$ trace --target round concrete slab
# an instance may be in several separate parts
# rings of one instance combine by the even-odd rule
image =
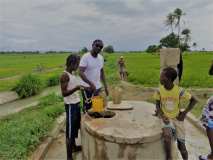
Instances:
[[[125,102],[127,106],[131,106],[134,110],[129,110],[119,111],[113,110],[117,114],[112,118],[103,118],[86,120],[85,122],[85,126],[88,131],[89,132],[93,135],[100,137],[108,141],[119,143],[133,144],[140,143],[151,142],[157,140],[155,139],[160,139],[162,131],[159,119],[151,115],[154,113],[155,106],[153,104],[145,102],[133,101],[128,101],[130,102]]]
[[[147,159],[154,159],[165,160],[165,152],[163,148],[162,135],[162,129],[160,120],[156,117],[152,116],[155,109],[155,105],[147,102],[139,101],[127,101],[133,108],[132,110],[112,110],[117,114],[111,118],[105,118],[93,119],[88,115],[82,116],[81,130],[81,134],[83,150],[82,154],[84,160],[91,160],[89,159],[98,160],[127,160],[132,159],[136,160]],[[177,153],[175,149],[172,149],[172,154],[174,159],[177,159]],[[173,142],[172,144],[172,148],[175,148]]]

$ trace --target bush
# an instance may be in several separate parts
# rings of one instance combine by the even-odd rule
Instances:
[[[43,87],[42,82],[37,76],[30,74],[28,75],[23,76],[17,84],[14,89],[21,99],[22,98],[29,97],[33,95],[35,95],[40,92],[40,91],[42,88]]]
[[[59,83],[59,75],[54,75],[50,77],[47,79],[47,85],[48,87],[58,85]]]

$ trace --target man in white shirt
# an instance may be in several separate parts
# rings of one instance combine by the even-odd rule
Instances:
[[[84,108],[87,110],[91,108],[91,101],[88,102],[87,99],[89,99],[93,96],[95,96],[99,95],[100,92],[102,87],[101,80],[103,83],[106,95],[108,96],[108,90],[105,78],[104,69],[103,70],[104,64],[104,60],[103,56],[99,54],[101,51],[103,47],[103,41],[98,39],[94,41],[92,45],[92,50],[89,52],[84,54],[81,59],[79,66],[80,76],[84,82],[85,82],[89,85],[89,89],[85,90],[86,98],[84,94],[83,93],[83,98]]]

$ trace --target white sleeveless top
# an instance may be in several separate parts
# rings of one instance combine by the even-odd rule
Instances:
[[[77,91],[72,94],[68,96],[64,97],[64,103],[67,104],[75,104],[80,102],[79,92]],[[78,78],[74,75],[73,75],[66,71],[63,72],[65,73],[69,76],[69,80],[67,88],[67,90],[70,90],[76,87],[80,83]]]

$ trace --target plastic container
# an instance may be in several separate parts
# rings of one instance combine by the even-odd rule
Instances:
[[[104,102],[102,97],[100,96],[94,96],[92,99],[92,111],[95,112],[103,112],[104,110]]]
[[[103,102],[104,108],[106,108],[108,103],[108,99],[106,98],[108,98],[105,93],[106,92],[102,91],[99,93],[99,96],[103,98]]]
[[[212,129],[213,127],[213,120],[209,119],[211,120],[208,120],[208,127]]]
[[[113,104],[120,104],[122,99],[122,92],[121,88],[117,87],[116,86],[113,90],[112,88],[112,98]]]

